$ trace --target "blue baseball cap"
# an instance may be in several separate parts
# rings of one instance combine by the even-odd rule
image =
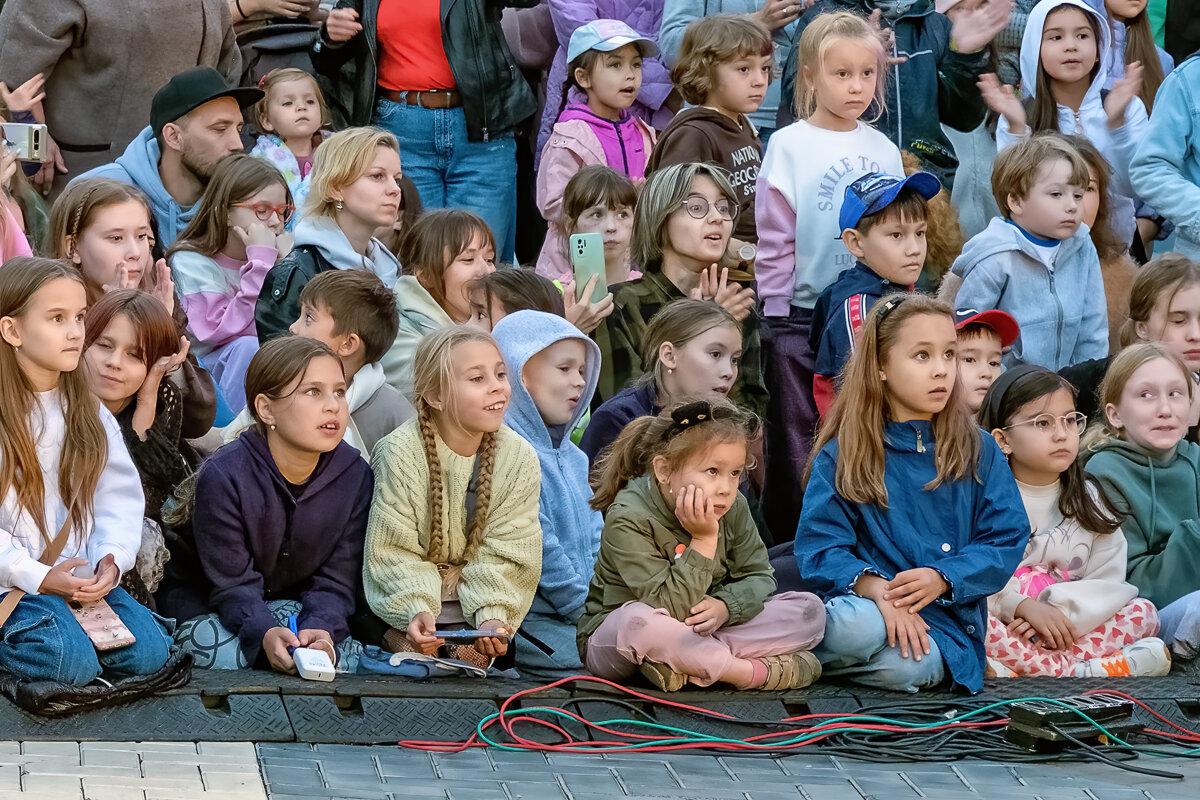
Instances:
[[[903,178],[897,176],[876,172],[870,172],[855,180],[846,188],[839,216],[839,229],[844,230],[856,227],[862,217],[880,212],[894,201],[897,196],[905,187],[910,186],[921,194],[927,200],[932,199],[942,188],[937,178],[930,173],[920,171]]]
[[[611,19],[598,19],[577,28],[571,36],[567,50],[567,58],[568,64],[587,51],[594,50],[606,52],[618,49],[628,44],[638,44],[642,57],[656,57],[660,52],[654,41],[640,34],[623,21]]]

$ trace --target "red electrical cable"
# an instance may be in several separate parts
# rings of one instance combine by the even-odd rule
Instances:
[[[510,707],[522,698],[572,682],[595,682],[615,689],[619,693],[660,706],[679,709],[703,716],[737,722],[744,722],[735,716],[645,694],[594,676],[575,676],[516,693],[501,703],[499,713],[463,742],[449,742],[406,740],[399,742],[400,746],[446,753],[460,752],[472,747],[488,746],[479,737],[479,733],[497,724],[511,740],[510,746],[518,749],[551,752],[632,752],[653,753],[700,749],[707,750],[717,749],[735,752],[759,752],[772,748],[770,740],[784,740],[803,735],[810,737],[803,742],[778,743],[773,749],[795,750],[826,739],[846,730],[892,733],[912,733],[913,729],[905,726],[873,722],[857,722],[870,717],[860,714],[811,714],[785,718],[783,722],[825,719],[836,720],[813,726],[773,731],[736,741],[692,740],[653,745],[648,743],[671,738],[669,733],[646,734],[618,731],[561,708],[555,708],[554,713],[578,722],[587,729],[622,738],[615,739],[577,740],[562,727],[532,715],[541,707],[530,707],[527,713],[510,712]],[[559,743],[536,742],[515,732],[514,726],[521,723],[535,724],[551,730],[563,738]],[[977,730],[1007,725],[1007,718],[967,723],[954,722],[918,729],[923,733],[955,729]],[[638,746],[638,739],[646,743]]]
[[[1177,730],[1181,731],[1189,737],[1200,741],[1200,733],[1176,724],[1161,714],[1155,711],[1145,703],[1132,696],[1122,692],[1113,690],[1093,690],[1083,693],[1086,696],[1102,694],[1117,696],[1134,703]],[[1161,733],[1161,731],[1153,731]]]

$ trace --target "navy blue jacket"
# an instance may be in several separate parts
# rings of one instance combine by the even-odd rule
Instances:
[[[243,651],[252,665],[257,660],[265,632],[277,624],[266,602],[293,598],[303,604],[297,627],[327,630],[337,643],[349,634],[348,618],[354,613],[362,581],[364,539],[374,480],[370,467],[355,448],[340,441],[332,451],[324,454],[297,499],[275,464],[263,436],[253,427],[214,453],[202,467],[198,475],[192,528],[199,560],[211,588],[209,603],[226,629],[237,634]]]
[[[885,93],[886,111],[874,125],[901,149],[913,152],[921,161],[924,168],[936,175],[949,193],[959,161],[952,145],[941,129],[940,122],[960,131],[972,131],[983,122],[987,109],[976,84],[979,75],[988,68],[989,48],[973,54],[960,54],[949,49],[951,22],[945,15],[936,12],[932,0],[918,1],[892,25],[884,21],[883,26],[895,29],[895,44],[892,55],[907,58],[904,62],[889,68]],[[812,20],[822,13],[848,11],[867,17],[876,6],[874,0],[819,0],[797,21],[794,41],[798,42],[803,31]],[[778,125],[782,127],[797,118],[793,104],[799,47],[793,47],[783,70]],[[863,117],[868,122],[875,112],[873,105]]]
[[[987,597],[1003,588],[1019,564],[1032,532],[1018,488],[1001,451],[991,436],[980,430],[981,450],[976,469],[978,480],[969,478],[943,484],[932,490],[922,488],[936,477],[934,432],[929,422],[886,423],[885,432],[885,481],[889,507],[852,503],[836,493],[837,439],[828,443],[815,458],[795,541],[795,554],[804,585],[825,599],[849,593],[862,574],[875,574],[890,580],[901,571],[923,567],[934,568],[944,577],[950,589],[920,612],[955,684],[975,693],[982,688],[987,626]]]
[[[603,403],[593,412],[580,442],[580,447],[588,457],[589,465],[594,465],[600,452],[617,438],[626,425],[639,416],[656,415],[662,410],[654,403],[655,395],[655,387],[652,381],[642,384],[635,384],[620,391]]]
[[[816,359],[815,374],[832,377],[839,373],[854,349],[857,334],[865,322],[867,314],[878,300],[890,293],[911,291],[912,287],[893,283],[881,277],[862,262],[857,262],[854,266],[842,271],[832,285],[825,289],[814,306],[809,342]]]

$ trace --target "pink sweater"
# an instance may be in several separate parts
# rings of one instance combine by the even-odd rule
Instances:
[[[189,329],[194,338],[196,356],[201,357],[239,337],[256,334],[254,319],[255,304],[268,272],[275,263],[277,252],[273,247],[251,246],[247,248],[247,261],[240,263],[221,254],[211,258],[192,251],[179,251],[172,256],[170,265],[177,292],[189,321]]]

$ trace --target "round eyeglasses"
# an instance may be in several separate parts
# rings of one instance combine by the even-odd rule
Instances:
[[[1063,416],[1057,416],[1047,413],[1038,415],[1032,419],[1010,425],[1000,429],[1005,430],[1021,426],[1031,425],[1035,431],[1047,434],[1055,432],[1060,423],[1067,434],[1081,435],[1086,428],[1088,417],[1080,412],[1073,412]]]
[[[295,213],[295,206],[289,204],[275,205],[265,202],[255,203],[235,203],[234,207],[251,209],[259,221],[269,222],[273,213],[285,224],[289,222]]]
[[[706,198],[700,195],[692,195],[680,202],[692,218],[699,219],[704,219],[708,216],[710,208],[714,208],[722,219],[733,220],[738,211],[738,205],[724,197],[712,203]]]

